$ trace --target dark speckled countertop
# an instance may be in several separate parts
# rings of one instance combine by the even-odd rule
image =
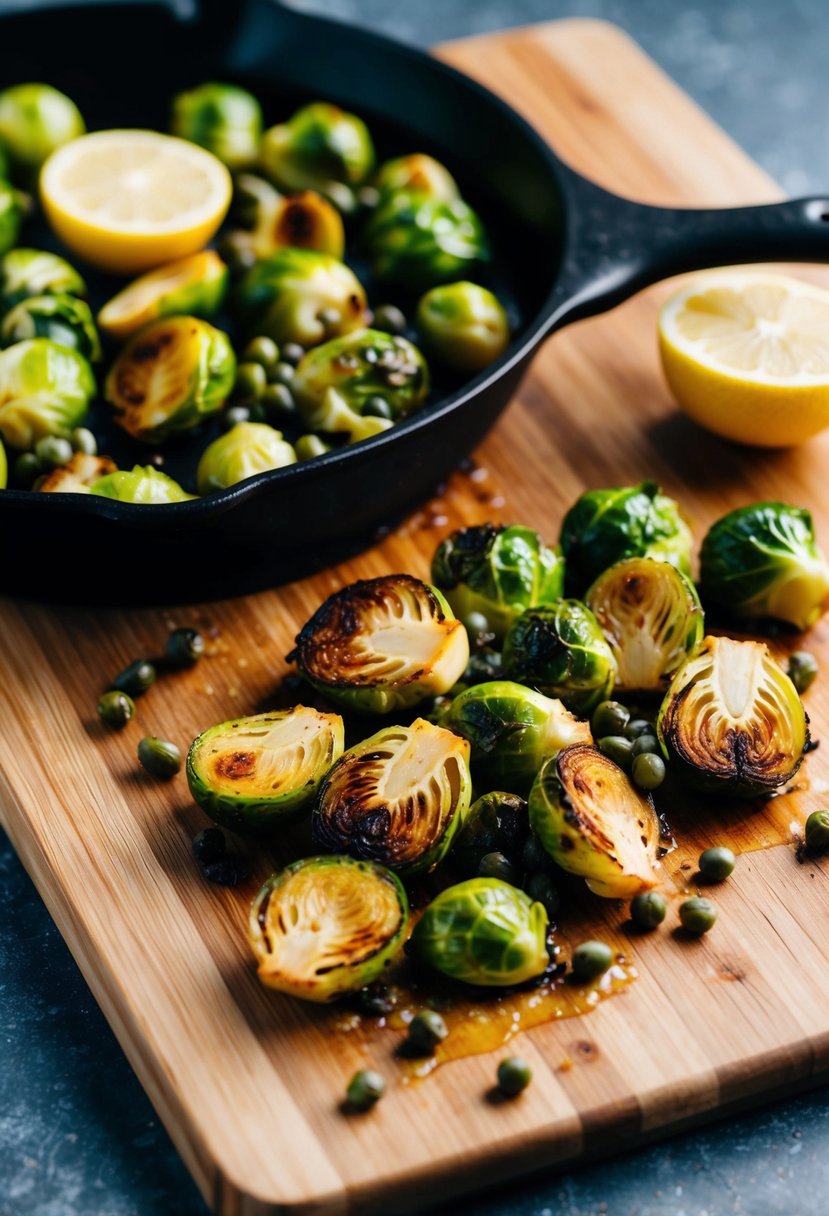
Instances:
[[[0,1216],[207,1216],[205,1208],[39,898],[7,842],[0,833],[0,1031],[3,1055],[0,1070]],[[792,194],[829,189],[827,48],[829,41],[827,0],[698,0],[692,4],[659,0],[347,0],[303,0],[298,6],[370,25],[419,44],[566,16],[600,17],[621,25]],[[829,1205],[829,1097],[819,1092],[612,1160],[527,1184],[517,1184],[452,1209],[472,1216],[826,1216]]]

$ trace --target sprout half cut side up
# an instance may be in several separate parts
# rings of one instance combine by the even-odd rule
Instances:
[[[663,749],[670,760],[678,765],[689,784],[700,790],[716,790],[727,795],[750,797],[769,793],[790,781],[800,767],[809,741],[808,718],[794,685],[763,643],[708,636],[697,653],[690,657],[675,674],[659,712],[658,729]]]
[[[263,985],[309,1001],[324,1003],[369,984],[379,976],[401,946],[408,926],[408,903],[405,890],[396,876],[379,866],[345,857],[307,857],[268,879],[252,902],[249,926],[249,940],[258,963],[258,975]]]

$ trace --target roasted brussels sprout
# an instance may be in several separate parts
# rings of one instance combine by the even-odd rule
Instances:
[[[704,602],[737,620],[779,619],[803,631],[815,623],[829,605],[829,566],[816,540],[812,518],[808,511],[778,502],[762,502],[734,510],[715,523],[704,538],[701,550],[701,586]]]
[[[363,288],[351,270],[335,257],[309,249],[285,248],[252,266],[240,282],[234,295],[234,305],[241,325],[249,334],[270,336],[278,343],[295,342],[307,348],[364,326],[366,317],[366,298]]]
[[[371,215],[364,229],[363,239],[377,279],[400,285],[413,291],[424,291],[438,284],[468,276],[489,260],[489,247],[485,231],[477,214],[460,197],[449,202],[413,193],[397,193],[384,200]]]
[[[300,109],[285,123],[270,128],[264,134],[261,150],[261,163],[267,175],[280,189],[290,192],[312,189],[330,198],[343,210],[351,210],[353,206],[353,190],[369,176],[375,164],[375,152],[369,131],[361,119],[325,102],[315,102]]]
[[[470,877],[476,875],[483,858],[494,852],[502,853],[513,865],[520,865],[529,832],[526,801],[519,796],[503,791],[493,791],[477,799],[472,805],[453,843],[452,860],[459,873]]]
[[[398,877],[378,865],[341,856],[305,858],[269,878],[255,897],[250,912],[249,940],[258,963],[258,978],[266,986],[309,1001],[323,1003],[366,986],[378,978],[404,942],[409,920],[408,899]]]
[[[150,323],[133,336],[114,362],[105,383],[105,397],[114,408],[117,423],[134,438],[149,444],[161,444],[172,435],[192,428],[219,410],[231,391],[235,380],[236,359],[227,335],[204,321],[190,316],[174,316]]]
[[[284,467],[297,461],[292,445],[283,439],[281,432],[263,423],[242,422],[213,441],[202,454],[197,471],[197,490],[203,495],[235,484],[259,473]]]
[[[636,486],[586,491],[563,518],[560,542],[567,566],[567,580],[573,594],[581,594],[603,572],[617,562],[630,557],[646,556],[669,562],[690,577],[691,532],[674,500],[662,494],[657,483],[645,481]]]
[[[303,676],[333,702],[368,713],[387,713],[414,705],[425,698],[446,692],[457,682],[467,663],[469,654],[467,634],[461,622],[454,618],[444,598],[430,586],[408,575],[403,574],[358,581],[333,594],[322,604],[298,634],[293,655]]]
[[[225,297],[228,279],[227,266],[214,250],[204,250],[144,274],[124,288],[101,309],[97,319],[101,329],[118,341],[124,341],[144,325],[163,317],[180,314],[210,319],[217,313]]]
[[[427,352],[449,367],[466,372],[479,372],[499,357],[507,347],[510,335],[508,318],[502,305],[492,292],[476,284],[463,281],[433,287],[420,299],[414,321],[420,338]]]
[[[344,723],[338,714],[324,713],[300,705],[290,709],[233,719],[208,729],[195,739],[187,756],[187,779],[192,795],[212,820],[236,832],[268,832],[306,808],[313,800],[325,773],[343,752]]]
[[[503,653],[504,674],[509,678],[537,689],[547,696],[557,698],[573,713],[581,717],[588,717],[594,708],[607,697],[614,686],[617,672],[616,660],[592,612],[581,601],[561,599],[549,604],[527,610],[515,620],[505,638]]]
[[[593,612],[612,651],[617,667],[616,694],[645,693],[664,694],[671,675],[701,642],[704,630],[703,614],[695,588],[687,577],[668,563],[648,557],[624,559],[602,574],[587,592],[586,601]]]
[[[470,687],[454,699],[444,720],[446,726],[468,740],[472,748],[472,767],[476,789],[503,789],[522,794],[527,790],[544,761],[569,744],[592,742],[589,725],[576,719],[560,702],[513,682],[494,681]]]
[[[121,470],[103,477],[90,486],[90,492],[99,496],[137,504],[159,504],[191,500],[194,496],[184,491],[176,481],[156,468],[149,466],[144,467],[136,465],[131,471]]]
[[[707,636],[698,651],[687,659],[673,677],[659,712],[657,728],[665,755],[693,788],[738,797],[766,795],[789,782],[800,767],[809,743],[808,717],[791,681],[763,643]]]
[[[65,259],[53,253],[27,248],[16,248],[6,253],[0,260],[0,311],[7,311],[24,299],[49,294],[86,296],[86,286],[83,279]]]
[[[522,983],[543,973],[551,963],[547,942],[548,918],[543,904],[533,901],[522,891],[499,879],[475,878],[445,889],[428,905],[412,934],[412,948],[419,958],[448,977],[478,986],[504,987]]]
[[[244,228],[227,235],[224,246],[237,264],[242,264],[246,258],[264,259],[287,247],[310,249],[342,259],[345,248],[345,233],[342,218],[334,206],[318,192],[309,190],[286,196],[282,195],[266,181],[250,174],[242,174],[236,183],[237,206],[246,221]]]
[[[457,530],[440,543],[433,558],[431,570],[432,581],[444,594],[458,616],[465,618],[472,612],[481,612],[496,638],[503,639],[515,619],[528,608],[553,602],[563,594],[564,565],[559,551],[545,546],[537,532],[524,526],[486,523]]]
[[[79,298],[64,293],[26,298],[4,315],[0,327],[0,345],[5,347],[30,338],[46,338],[77,351],[88,360],[97,361],[101,356],[101,347],[91,311],[87,303]]]
[[[537,775],[529,796],[529,818],[533,830],[552,859],[567,872],[582,876],[593,893],[606,898],[629,898],[656,885],[660,880],[658,861],[660,842],[660,824],[650,796],[636,790],[622,770],[598,749],[582,744],[568,747],[547,762]]]
[[[19,342],[0,353],[0,436],[12,447],[29,450],[42,436],[66,433],[81,423],[96,389],[95,380],[89,363],[77,352],[44,338],[35,338]]]
[[[216,156],[232,170],[238,170],[257,161],[263,128],[262,112],[258,101],[253,95],[238,86],[214,82],[207,82],[174,97],[170,133],[206,148]]]
[[[27,180],[32,179],[49,156],[55,149],[85,133],[85,125],[79,110],[69,98],[48,84],[26,83],[7,88],[0,95],[0,144],[4,145],[16,167]]]
[[[116,471],[116,464],[107,457],[78,452],[73,455],[67,463],[52,470],[36,486],[40,492],[89,494],[93,484]]]
[[[5,181],[0,180],[0,255],[4,254],[16,244],[19,237],[23,216],[23,207],[21,203],[19,193]]]
[[[445,202],[451,202],[459,198],[460,194],[457,184],[451,174],[439,161],[428,155],[414,152],[385,162],[378,169],[372,182],[381,199],[400,193],[411,193]]]

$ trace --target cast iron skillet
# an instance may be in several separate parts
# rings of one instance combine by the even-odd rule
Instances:
[[[312,96],[333,100],[363,115],[390,151],[429,151],[446,161],[497,236],[499,262],[511,271],[507,290],[522,320],[509,351],[495,365],[386,433],[310,462],[263,475],[199,501],[159,506],[137,506],[79,495],[0,494],[0,587],[14,593],[96,602],[171,601],[231,595],[299,576],[367,542],[373,531],[428,494],[483,437],[511,397],[540,343],[565,324],[610,308],[646,285],[676,273],[717,265],[768,260],[829,261],[829,197],[732,210],[675,210],[649,207],[612,195],[576,174],[501,100],[453,69],[378,35],[293,11],[274,0],[203,0],[135,3],[39,4],[37,12],[15,11],[8,0],[0,22],[0,83],[44,79],[69,92],[92,126],[166,126],[170,97],[181,88],[210,77],[247,83],[263,100],[271,122]]]

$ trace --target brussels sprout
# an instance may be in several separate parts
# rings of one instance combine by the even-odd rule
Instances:
[[[427,154],[413,153],[384,162],[378,169],[373,179],[373,185],[381,199],[400,193],[411,193],[445,202],[451,202],[459,198],[460,194],[457,184],[447,169],[437,160]]]
[[[4,254],[16,244],[19,237],[24,212],[19,193],[10,185],[4,181],[0,180],[0,255]]]
[[[353,206],[353,190],[366,179],[374,167],[375,153],[369,130],[359,118],[325,102],[315,102],[297,111],[288,122],[270,128],[264,134],[261,150],[261,164],[268,177],[281,189],[290,192],[313,189],[331,198],[341,209],[350,210]]]
[[[467,663],[469,652],[467,635],[462,623],[454,618],[443,597],[430,586],[408,575],[403,574],[358,581],[333,594],[322,604],[298,634],[293,655],[303,676],[332,702],[369,713],[386,713],[411,706],[426,698],[446,692],[456,683]]]
[[[26,177],[33,177],[53,151],[64,144],[84,134],[86,129],[82,116],[73,102],[61,92],[46,84],[28,83],[6,88],[0,95],[0,141],[6,148],[13,162]]]
[[[242,327],[250,334],[270,336],[278,343],[295,342],[307,347],[363,327],[366,317],[366,298],[363,288],[351,270],[335,257],[309,249],[285,248],[253,266],[242,279],[235,292],[234,303]]]
[[[738,620],[780,619],[803,631],[815,623],[829,605],[829,566],[816,540],[812,518],[808,511],[778,502],[762,502],[734,510],[715,523],[704,538],[701,550],[701,588],[704,601]]]
[[[37,488],[40,492],[89,494],[93,484],[116,471],[116,464],[110,458],[78,452],[73,455],[67,463],[54,469],[39,482]]]
[[[303,191],[286,197],[281,195],[266,181],[246,173],[237,182],[237,195],[244,191],[239,205],[248,221],[244,230],[231,232],[225,239],[225,245],[237,263],[243,263],[246,256],[262,260],[287,247],[310,249],[342,259],[345,248],[345,231],[339,212],[326,198],[314,191]]]
[[[416,925],[411,939],[414,952],[420,959],[448,977],[473,985],[503,987],[522,983],[542,974],[551,964],[547,944],[548,916],[542,904],[531,900],[524,892],[499,879],[475,878],[445,889],[431,902]]]
[[[338,714],[324,713],[300,705],[290,709],[234,719],[203,731],[192,743],[187,758],[187,780],[194,799],[214,821],[236,832],[268,832],[303,810],[313,801],[323,776],[343,752],[344,723]]]
[[[466,617],[472,612],[482,612],[496,638],[503,639],[515,619],[528,608],[553,602],[563,594],[564,565],[559,551],[545,546],[537,532],[527,527],[486,523],[457,530],[440,543],[433,558],[431,572],[432,582],[441,589],[459,617]]]
[[[227,290],[228,274],[226,265],[214,250],[204,250],[147,273],[136,279],[105,304],[98,315],[98,323],[102,330],[118,341],[124,341],[143,326],[162,317],[179,314],[211,319],[222,305]]]
[[[452,849],[452,861],[460,873],[466,876],[475,876],[483,858],[494,852],[501,853],[515,865],[520,865],[529,832],[526,801],[519,796],[503,791],[495,791],[482,796],[473,803],[454,841]]]
[[[3,318],[0,328],[0,345],[5,347],[30,338],[46,338],[77,351],[88,360],[97,361],[101,356],[101,347],[91,311],[86,302],[68,294],[55,294],[27,298],[10,310]]]
[[[106,379],[105,396],[114,409],[117,423],[134,438],[149,444],[162,443],[173,435],[191,429],[219,410],[233,388],[236,368],[235,355],[227,335],[204,321],[191,316],[174,316],[150,323],[133,336],[118,356]]]
[[[643,693],[664,693],[671,675],[701,642],[704,630],[703,613],[695,588],[687,577],[668,563],[648,557],[624,559],[601,575],[587,592],[586,601],[596,617],[618,666],[615,689],[618,694]]]
[[[377,279],[403,286],[413,291],[423,291],[437,284],[468,276],[490,257],[486,234],[478,215],[460,198],[448,202],[413,193],[398,193],[381,202],[368,221],[362,235]]]
[[[75,351],[44,338],[36,338],[19,342],[0,353],[0,436],[13,447],[29,450],[42,436],[66,433],[81,423],[96,389],[94,376],[88,361]]]
[[[430,871],[444,859],[470,805],[469,744],[450,731],[418,718],[409,727],[390,726],[345,752],[324,778],[312,819],[312,834],[315,844],[330,851],[380,863],[405,875]]]
[[[568,745],[592,742],[589,725],[576,719],[560,702],[513,682],[494,681],[470,687],[455,698],[445,718],[445,725],[468,740],[472,747],[472,765],[476,788],[487,790],[501,788],[520,793],[527,790],[544,761]]]
[[[237,86],[213,82],[207,82],[174,97],[170,129],[172,134],[202,146],[215,155],[233,171],[257,162],[263,127],[262,111],[258,101],[247,91]]]
[[[376,981],[403,944],[409,921],[408,899],[398,877],[378,865],[341,856],[304,858],[268,878],[252,902],[249,925],[249,940],[258,964],[258,977],[265,986],[305,1000],[324,1003]]]
[[[7,311],[24,299],[50,294],[86,296],[86,283],[65,259],[49,252],[26,248],[16,248],[6,253],[0,260],[0,311]]]
[[[197,487],[200,495],[228,487],[264,471],[278,469],[296,462],[296,456],[291,445],[283,439],[281,432],[263,423],[242,422],[212,442],[202,454],[197,471]]]
[[[659,883],[658,858],[660,843],[660,824],[650,796],[635,789],[621,769],[598,749],[582,744],[568,747],[547,762],[537,775],[529,796],[529,816],[532,829],[555,862],[570,873],[583,877],[592,892],[606,898],[629,898]]]
[[[92,494],[125,502],[141,504],[157,504],[187,501],[195,496],[185,492],[177,482],[159,470],[151,466],[141,466],[135,465],[131,471],[122,470],[110,474],[93,483],[89,488]]]
[[[466,372],[479,372],[499,357],[507,349],[510,334],[508,318],[502,305],[492,292],[476,284],[463,281],[434,287],[420,299],[414,322],[426,351],[448,366]]]
[[[692,788],[738,797],[765,795],[790,782],[800,766],[809,744],[808,719],[795,687],[763,643],[707,636],[698,651],[690,656],[674,675],[659,712],[657,727],[664,754],[675,765]]]
[[[600,574],[617,562],[630,557],[646,556],[668,562],[690,577],[691,532],[675,501],[661,493],[657,483],[645,481],[636,486],[587,491],[578,499],[563,519],[560,542],[567,565],[568,582],[574,594],[582,593]]]
[[[546,695],[561,700],[568,710],[581,717],[588,717],[594,708],[607,697],[614,685],[617,671],[616,660],[592,612],[579,601],[562,599],[547,605],[529,609],[515,620],[504,640],[503,661],[505,675],[521,683],[530,685]]]

